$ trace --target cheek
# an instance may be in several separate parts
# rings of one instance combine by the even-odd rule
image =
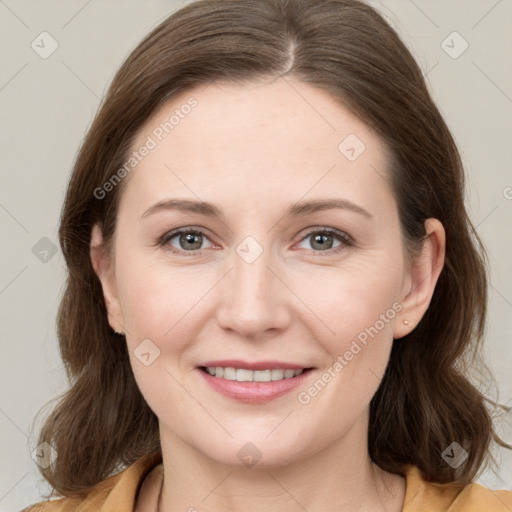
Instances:
[[[381,254],[379,258],[374,258],[343,265],[336,269],[322,269],[308,276],[307,282],[297,279],[299,295],[306,298],[305,302],[314,314],[309,322],[314,338],[326,354],[325,365],[318,378],[329,382],[318,398],[312,398],[318,407],[324,403],[335,410],[351,411],[355,414],[368,404],[378,387],[388,362],[393,339],[392,335],[395,318],[402,306],[397,302],[401,283],[400,270]],[[316,389],[305,390],[305,399],[315,396]]]
[[[176,383],[182,381],[181,356],[196,336],[198,326],[194,319],[194,306],[205,292],[206,284],[199,279],[188,279],[191,272],[185,273],[161,264],[157,266],[147,258],[138,258],[132,254],[131,258],[118,259],[119,296],[127,333],[126,339],[132,368],[136,382],[149,407],[159,416],[166,416],[161,404],[173,403],[173,411],[180,411],[189,401],[184,390]]]
[[[187,317],[206,295],[211,285],[205,273],[176,268],[157,260],[142,256],[127,258],[119,261],[118,277],[120,302],[127,331],[136,338],[146,337],[161,340],[170,336],[175,335],[175,331],[181,327],[183,320]]]
[[[374,327],[385,337],[389,337],[397,308],[396,304],[401,284],[400,270],[381,256],[373,261],[359,262],[341,264],[338,268],[318,268],[305,274],[299,271],[294,278],[296,294],[303,299],[310,312],[303,307],[307,315],[313,315],[310,324],[317,325],[315,332],[320,339],[331,340],[332,349],[342,349],[361,333],[360,339],[364,339],[365,330]],[[383,321],[381,315],[385,315]]]

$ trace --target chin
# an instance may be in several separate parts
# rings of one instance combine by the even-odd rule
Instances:
[[[201,448],[201,451],[217,463],[238,468],[240,469],[244,468],[248,469],[256,467],[259,469],[268,469],[282,467],[290,464],[296,461],[298,455],[297,448],[297,443],[293,442],[289,443],[284,443],[279,439],[270,440],[260,436],[261,438],[251,439],[245,436],[241,438],[230,439],[229,443],[222,445],[217,444]]]

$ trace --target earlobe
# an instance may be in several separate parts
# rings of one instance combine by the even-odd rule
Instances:
[[[118,298],[114,272],[110,259],[106,253],[100,226],[96,224],[92,227],[90,247],[90,257],[93,268],[100,281],[108,314],[108,321],[113,330],[117,332],[124,331],[120,305]]]
[[[430,218],[425,221],[425,228],[427,235],[423,245],[421,253],[414,261],[409,271],[409,277],[402,301],[402,309],[394,327],[393,338],[398,339],[410,333],[421,320],[427,310],[433,296],[436,284],[443,268],[445,259],[445,232],[442,224],[438,219]],[[407,318],[407,324],[402,320]]]

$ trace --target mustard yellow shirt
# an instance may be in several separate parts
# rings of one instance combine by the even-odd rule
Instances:
[[[402,512],[512,512],[512,491],[492,491],[474,482],[461,490],[450,484],[435,484],[426,482],[421,478],[418,468],[414,466],[409,466],[406,473],[406,491]],[[161,456],[158,452],[143,456],[126,469],[94,486],[84,499],[66,498],[42,502],[27,508],[23,512],[133,512],[140,487],[146,476],[154,467],[161,463]]]

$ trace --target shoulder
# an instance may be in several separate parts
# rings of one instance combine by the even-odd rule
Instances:
[[[477,512],[510,512],[512,508],[512,491],[504,490],[491,490],[476,483],[472,483],[462,488],[451,484],[438,484],[424,481],[418,468],[411,465],[407,470],[406,477],[406,492],[402,512]]]
[[[94,486],[84,497],[67,497],[38,503],[25,508],[22,512],[96,512],[105,510],[114,510],[118,512],[132,512],[136,501],[139,489],[146,475],[157,465],[161,462],[161,453],[155,452],[142,457],[125,469],[115,475],[108,478]]]

